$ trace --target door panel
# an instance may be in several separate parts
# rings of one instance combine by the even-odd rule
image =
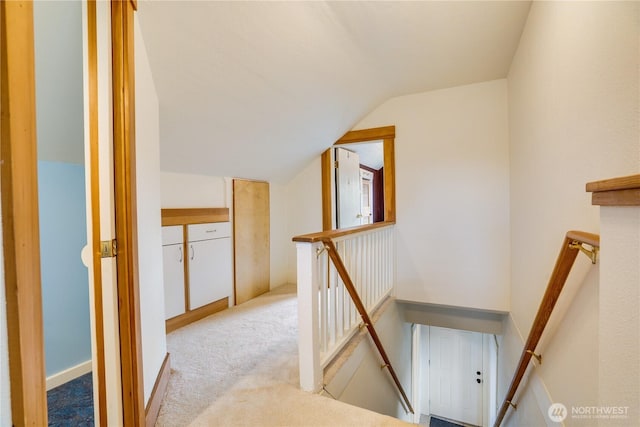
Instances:
[[[336,148],[336,159],[337,163],[336,174],[336,182],[337,214],[337,228],[346,228],[361,225],[361,214],[360,210],[361,202],[361,195],[360,166],[358,154],[342,148]]]
[[[434,327],[430,327],[430,380],[431,414],[474,425],[482,425],[482,383],[483,379],[482,346],[482,334],[473,332]]]
[[[170,319],[185,312],[185,295],[184,272],[184,262],[183,243],[163,246],[163,271],[165,303],[165,319]]]
[[[189,243],[189,305],[192,310],[218,300],[229,296],[230,258],[229,238],[221,238],[219,239],[206,240]]]
[[[235,303],[240,304],[270,290],[270,223],[269,200],[269,186],[268,182],[262,182],[234,179],[233,184],[234,249],[235,281]]]

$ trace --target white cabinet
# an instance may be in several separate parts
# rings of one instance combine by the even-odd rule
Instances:
[[[225,309],[234,304],[233,256],[231,248],[231,231],[228,208],[179,208],[175,209],[162,209],[162,239],[163,245],[165,308],[166,331],[168,333],[188,324]]]
[[[165,319],[169,319],[179,315],[185,313],[185,302],[184,261],[185,259],[183,251],[183,226],[162,227],[163,259],[164,289],[165,299]]]
[[[216,223],[187,225],[189,259],[188,263],[189,281],[189,309],[193,310],[226,297],[230,298],[233,291],[230,234],[230,224],[228,222]]]

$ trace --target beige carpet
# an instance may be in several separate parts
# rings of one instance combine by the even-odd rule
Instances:
[[[167,393],[163,402],[157,424],[161,427],[204,426],[402,426],[407,424],[399,420],[316,395],[301,391],[298,386],[297,335],[297,306],[294,285],[286,285],[255,299],[182,328],[168,335],[167,340],[168,350],[171,354],[172,370]]]

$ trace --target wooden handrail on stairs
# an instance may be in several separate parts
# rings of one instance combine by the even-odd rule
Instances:
[[[340,256],[333,241],[330,237],[322,237],[321,240],[327,250],[329,257],[332,261],[359,313],[378,351],[384,362],[383,368],[387,368],[409,411],[413,414],[414,410],[394,370],[369,316],[364,305],[361,300],[358,293]]]
[[[577,231],[569,231],[566,235],[552,274],[523,350],[509,389],[495,420],[494,427],[499,427],[505,416],[509,406],[517,407],[513,399],[536,348],[570,272],[579,251],[588,255],[595,265],[600,243],[599,235]],[[585,244],[591,246],[591,249],[584,248]]]

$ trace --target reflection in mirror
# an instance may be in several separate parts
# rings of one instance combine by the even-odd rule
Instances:
[[[394,150],[395,126],[348,132],[322,155],[323,215],[323,230],[340,229],[386,221],[395,221]]]

